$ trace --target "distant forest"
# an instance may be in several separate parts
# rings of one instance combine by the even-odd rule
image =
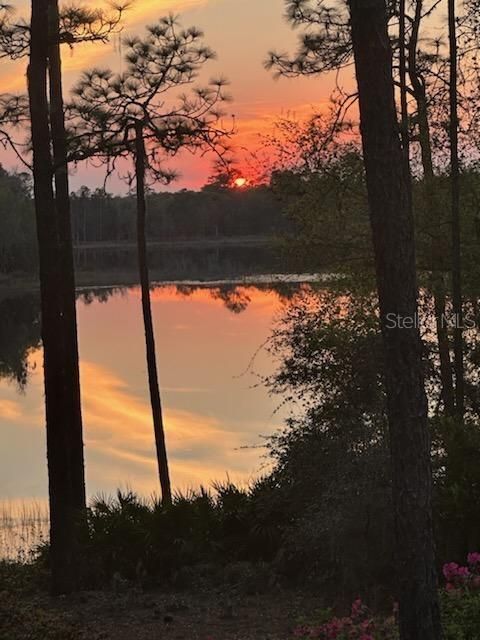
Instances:
[[[282,211],[282,205],[269,187],[264,186],[242,189],[231,189],[214,186],[207,186],[198,192],[184,190],[176,193],[149,193],[148,201],[147,237],[152,241],[164,240],[168,241],[246,236],[273,236],[287,229],[288,223]],[[36,266],[35,225],[30,181],[27,175],[9,173],[0,167],[0,273],[8,274],[14,271],[31,271]],[[135,242],[135,198],[130,196],[122,197],[112,195],[101,189],[92,191],[85,186],[72,195],[72,231],[75,244],[102,242]]]

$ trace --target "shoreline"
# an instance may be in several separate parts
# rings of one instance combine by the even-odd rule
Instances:
[[[225,278],[208,277],[202,278],[168,278],[164,276],[160,272],[153,269],[150,274],[152,287],[159,286],[223,286],[227,285],[250,286],[260,285],[325,283],[343,278],[341,274],[323,273],[252,273],[237,275]],[[76,275],[76,291],[80,293],[89,290],[107,289],[119,287],[133,287],[139,285],[137,273],[129,270],[121,270],[87,271],[77,270]],[[28,274],[16,275],[0,277],[0,298],[14,297],[23,293],[37,293],[40,289],[40,284],[38,278]]]

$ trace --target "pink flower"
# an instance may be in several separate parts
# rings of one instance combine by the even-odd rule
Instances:
[[[480,553],[476,552],[472,552],[468,554],[467,559],[468,563],[471,567],[475,567],[480,564]]]
[[[451,563],[445,564],[443,567],[443,574],[446,580],[450,582],[450,581],[456,577],[459,566],[457,563]]]
[[[460,578],[466,578],[470,576],[470,572],[468,568],[469,567],[459,567],[457,571],[457,577]]]
[[[456,563],[452,562],[444,565],[443,570],[443,574],[447,582],[463,581],[470,576],[470,572],[468,567],[464,567],[460,566]]]
[[[358,598],[353,602],[351,610],[351,616],[354,618],[359,616],[363,614],[365,610],[365,608],[361,599],[362,598]]]

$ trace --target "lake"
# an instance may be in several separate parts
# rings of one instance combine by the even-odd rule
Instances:
[[[173,486],[180,491],[228,478],[245,484],[265,467],[263,438],[281,426],[285,408],[279,413],[280,398],[270,398],[260,379],[273,370],[274,364],[264,345],[284,299],[296,285],[281,284],[274,286],[256,278],[256,283],[166,284],[153,288],[152,299],[161,385]],[[140,292],[136,286],[127,288],[80,290],[77,303],[86,455],[87,488],[89,495],[114,492],[118,488],[132,488],[146,496],[158,491],[153,434],[147,383]],[[42,354],[39,339],[39,312],[37,295],[26,295],[1,301],[2,333],[0,340],[0,439],[0,497],[9,504],[35,500],[44,501],[47,495]]]

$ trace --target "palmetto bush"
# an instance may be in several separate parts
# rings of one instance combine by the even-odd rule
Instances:
[[[118,492],[114,498],[100,497],[94,500],[88,512],[89,537],[86,547],[88,573],[86,581],[104,583],[117,574],[128,580],[144,579],[155,582],[171,581],[187,567],[211,565],[220,568],[228,564],[246,562],[263,562],[272,560],[280,549],[282,529],[271,517],[264,481],[259,481],[247,488],[239,488],[229,483],[215,485],[211,492],[205,489],[175,495],[172,506],[164,506],[156,500],[144,500],[132,492]]]

